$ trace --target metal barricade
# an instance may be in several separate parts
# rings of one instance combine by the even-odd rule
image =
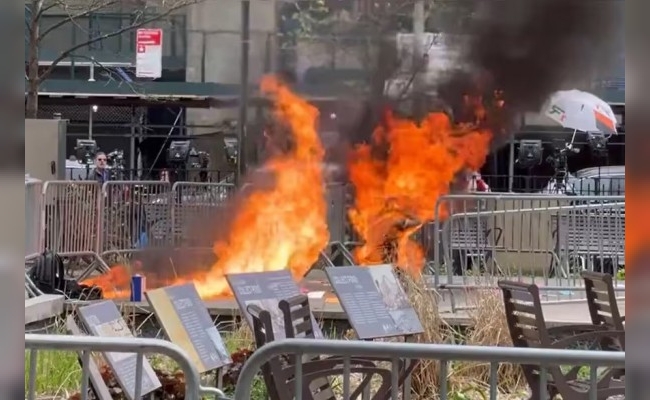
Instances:
[[[182,182],[176,182],[172,187],[173,204],[172,213],[174,244],[195,247],[212,247],[214,237],[206,232],[206,228],[214,228],[218,227],[219,212],[223,210],[222,206],[233,194],[236,188],[234,184],[224,183]]]
[[[596,381],[599,367],[625,368],[625,352],[621,352],[502,347],[378,342],[338,340],[298,339],[286,339],[268,344],[255,351],[241,370],[234,397],[235,400],[246,400],[250,399],[253,380],[264,364],[281,355],[295,355],[295,359],[303,359],[303,356],[316,355],[335,356],[343,359],[343,398],[348,398],[351,392],[350,383],[351,359],[376,358],[392,360],[391,381],[391,399],[396,400],[401,397],[398,391],[399,368],[394,367],[405,360],[438,360],[440,364],[439,376],[441,377],[439,392],[440,400],[448,399],[447,382],[452,361],[474,361],[490,364],[489,399],[496,399],[498,391],[498,368],[501,363],[513,363],[527,365],[552,366],[572,366],[581,365],[588,366],[592,383]],[[546,387],[549,378],[546,370],[542,366],[540,376],[541,386],[530,390],[539,392],[539,397],[534,396],[530,398],[548,398]],[[301,400],[305,382],[301,379],[294,379],[294,393],[298,394],[295,399]],[[295,363],[294,377],[302,377],[311,371],[303,371],[302,363]],[[596,398],[594,391],[589,398]],[[597,385],[591,385],[595,390]]]
[[[80,386],[80,398],[84,400],[89,399],[90,379],[90,368],[91,352],[103,352],[136,353],[136,365],[135,378],[136,386],[135,393],[142,393],[142,379],[136,379],[143,376],[143,365],[144,355],[154,353],[164,355],[175,361],[183,373],[185,384],[185,399],[198,400],[204,395],[210,395],[218,399],[226,399],[224,393],[219,389],[200,386],[200,376],[186,352],[176,345],[167,341],[157,339],[98,337],[61,335],[51,335],[25,334],[25,351],[30,350],[29,363],[26,367],[29,372],[27,399],[36,399],[35,387],[38,356],[38,352],[43,350],[64,351],[78,352],[82,365],[82,372]]]
[[[436,206],[436,217],[432,227],[425,228],[429,234],[425,244],[434,251],[430,270],[434,271],[436,285],[454,286],[491,285],[495,283],[493,278],[504,277],[517,279],[536,278],[548,287],[561,287],[574,286],[580,282],[579,273],[582,268],[593,269],[595,262],[572,263],[572,259],[581,257],[585,260],[600,260],[600,266],[614,264],[613,273],[624,256],[624,220],[625,200],[623,196],[565,196],[543,195],[483,194],[479,195],[451,195],[440,198]]]
[[[102,252],[114,250],[139,249],[146,247],[166,247],[172,243],[172,201],[171,186],[170,182],[152,181],[110,181],[103,184],[101,210],[103,214],[102,226],[103,238],[101,245]]]
[[[27,178],[25,180],[25,256],[27,259],[43,252],[43,233],[42,229],[43,207],[43,182],[37,179]]]
[[[619,265],[624,265],[625,249],[625,203],[615,203],[613,204],[604,204],[588,208],[580,207],[556,214],[552,218],[557,229],[557,249],[559,258],[570,267],[575,267],[588,270],[599,269],[606,269],[604,263],[609,262],[614,273]]]
[[[69,181],[48,181],[43,184],[43,216],[41,221],[44,240],[44,248],[56,253],[65,254],[97,252],[101,239],[101,232],[100,228],[101,218],[100,206],[101,198],[101,187],[96,182],[84,181],[73,182]]]

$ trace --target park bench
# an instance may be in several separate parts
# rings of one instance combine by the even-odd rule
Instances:
[[[270,400],[291,400],[298,398],[305,400],[335,400],[336,396],[332,388],[330,378],[346,374],[362,374],[364,378],[359,385],[350,395],[350,399],[357,399],[361,397],[375,377],[379,377],[381,382],[372,399],[384,399],[390,390],[391,376],[391,370],[379,368],[369,361],[350,358],[348,368],[346,368],[344,359],[339,357],[325,358],[307,356],[300,360],[295,356],[289,355],[285,357],[278,357],[271,360],[262,366],[262,373],[267,389]],[[274,340],[274,336],[270,312],[255,305],[248,305],[247,312],[252,316],[253,324],[253,331],[257,349]],[[302,362],[302,381],[303,393],[298,397],[295,393],[295,366],[297,362]]]
[[[287,338],[306,338],[311,339],[315,338],[312,322],[312,314],[307,296],[301,294],[288,299],[279,301],[279,307],[283,314],[284,318],[285,333]],[[418,365],[417,360],[400,360],[398,367],[398,385],[401,388],[406,380]],[[370,358],[364,357],[361,361],[368,361],[373,363],[380,362],[392,362],[392,360],[383,358]],[[389,399],[391,395],[390,387],[385,398]]]
[[[531,348],[564,349],[595,342],[599,344],[604,339],[608,338],[619,339],[624,336],[624,332],[610,330],[604,326],[564,326],[551,329],[547,328],[544,317],[537,285],[506,281],[498,281],[503,294],[506,318],[514,347]],[[565,400],[586,400],[590,399],[591,384],[577,379],[582,366],[574,366],[564,373],[559,365],[543,367],[548,375],[545,395],[541,393],[542,371],[539,365],[522,365],[523,372],[532,392],[530,400],[545,400],[559,395]],[[620,376],[620,372],[609,368],[597,378],[596,387],[596,399],[604,400],[610,397],[625,394],[625,388],[623,383],[613,378]],[[564,331],[579,331],[585,329],[582,333],[555,339]]]

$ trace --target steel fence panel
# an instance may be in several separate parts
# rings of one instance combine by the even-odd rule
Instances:
[[[575,264],[582,269],[592,270],[597,266],[592,263],[606,258],[611,259],[613,266],[624,265],[625,227],[625,203],[615,203],[587,209],[569,210],[551,216],[557,231],[557,247],[560,259],[572,263],[572,257],[577,257]]]
[[[549,381],[543,366],[569,366],[582,365],[590,367],[591,381],[595,381],[598,367],[625,368],[625,352],[530,348],[412,343],[400,343],[336,340],[304,339],[285,339],[267,344],[254,352],[244,365],[241,371],[234,396],[235,400],[250,400],[252,384],[262,365],[279,356],[296,356],[291,359],[301,359],[305,356],[318,355],[341,357],[344,362],[343,376],[349,376],[352,358],[380,358],[390,360],[395,364],[400,361],[409,360],[436,360],[440,362],[440,375],[442,379],[439,395],[441,400],[446,400],[448,395],[446,388],[449,364],[454,361],[471,361],[489,364],[491,372],[490,387],[491,399],[495,399],[498,385],[496,371],[501,363],[511,363],[542,366],[542,383]],[[294,379],[296,399],[301,400],[303,379]],[[532,392],[539,391],[539,398],[547,398],[546,385],[541,384],[539,388],[530,388]],[[294,376],[303,378],[302,363],[296,363]],[[397,383],[398,368],[391,368],[392,382]],[[400,397],[396,390],[392,390],[391,399],[396,400]],[[343,392],[350,393],[349,387],[345,387]],[[397,385],[393,384],[391,388],[396,389]],[[595,390],[590,396],[596,395]],[[350,380],[343,378],[349,384]]]
[[[42,225],[44,248],[57,253],[73,253],[96,252],[101,239],[100,220],[101,186],[95,182],[48,181],[43,184],[43,208]]]
[[[609,265],[614,275],[624,259],[624,231],[625,201],[624,196],[571,196],[492,194],[475,195],[451,195],[440,198],[436,206],[434,222],[425,228],[425,245],[433,256],[430,268],[435,274],[434,280],[436,285],[454,286],[493,285],[497,282],[493,278],[506,277],[518,279],[537,278],[546,286],[572,287],[580,284],[579,273],[581,269],[597,269]]]
[[[184,376],[185,386],[185,399],[197,400],[206,394],[218,399],[228,399],[220,389],[200,386],[200,376],[186,352],[178,346],[166,340],[142,338],[124,338],[58,335],[25,334],[25,349],[30,351],[28,370],[29,370],[28,386],[29,390],[25,398],[33,399],[36,395],[34,392],[36,376],[36,365],[38,358],[38,352],[43,350],[54,351],[68,351],[81,353],[81,358],[87,360],[92,352],[101,352],[134,353],[141,361],[145,354],[158,354],[167,356],[177,363]],[[89,362],[83,363],[80,388],[89,389]],[[91,398],[87,390],[82,389],[80,399],[85,400]],[[136,379],[136,394],[141,392],[142,382]]]
[[[226,202],[235,192],[236,188],[235,184],[225,183],[187,182],[177,182],[172,186],[173,200],[173,206],[172,211],[174,243],[178,245],[182,244],[193,247],[212,247],[214,238],[205,231],[206,222],[210,225],[215,226]]]
[[[43,182],[39,180],[31,178],[25,178],[25,256],[30,257],[43,252],[43,233],[42,228],[43,208]]]
[[[172,223],[171,218],[171,186],[170,182],[154,181],[110,181],[103,184],[103,201],[102,205],[103,219],[103,234],[102,251],[145,248],[143,247],[166,247],[172,242],[171,230]]]

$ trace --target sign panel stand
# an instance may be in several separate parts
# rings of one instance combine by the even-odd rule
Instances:
[[[391,265],[382,265],[369,267],[331,267],[326,269],[326,273],[339,300],[342,307],[348,316],[350,323],[356,332],[358,337],[363,340],[401,336],[408,336],[425,332],[422,325],[405,292],[395,274]]]
[[[252,318],[246,309],[249,305],[254,304],[267,311],[271,314],[274,336],[277,341],[286,337],[284,322],[284,317],[278,305],[281,300],[288,299],[301,294],[300,289],[288,270],[280,270],[255,273],[227,274],[226,278],[233,292],[241,313],[251,328],[253,328]],[[312,315],[312,326],[316,339],[324,337],[320,326]]]
[[[87,367],[89,371],[90,388],[97,399],[102,400],[112,400],[112,395],[111,395],[108,387],[105,382],[97,365],[91,356],[89,359],[89,364]],[[81,336],[85,336],[85,333],[80,329],[72,315],[68,315],[66,319],[66,328],[71,335]],[[83,369],[82,353],[78,351],[78,360]]]
[[[222,338],[211,318],[193,283],[181,284],[183,285],[170,286],[147,291],[145,295],[164,331],[168,339],[186,351],[199,373],[217,370],[217,380],[221,375],[221,368],[233,362],[226,348]]]
[[[85,326],[92,335],[108,337],[123,337],[132,338],[133,335],[123,318],[115,303],[109,300],[95,303],[79,308],[79,315]],[[133,353],[122,353],[106,352],[103,356],[113,371],[116,379],[124,391],[125,396],[130,400],[135,400],[137,355]],[[145,356],[143,362],[141,389],[141,395],[144,396],[163,386]]]

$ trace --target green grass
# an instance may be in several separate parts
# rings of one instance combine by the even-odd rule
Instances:
[[[74,352],[54,351],[45,351],[37,351],[35,390],[37,395],[49,395],[66,397],[79,388],[81,379],[81,367],[78,361],[77,356]],[[25,390],[27,394],[29,386],[30,350],[25,351]]]
[[[41,350],[37,352],[35,390],[37,396],[54,396],[66,398],[73,393],[79,391],[82,372],[77,356],[74,352]],[[222,333],[228,351],[233,352],[240,348],[250,346],[252,342],[249,338],[242,334],[240,329],[233,332],[226,332]],[[171,359],[165,356],[157,355],[151,355],[147,357],[152,367],[165,371],[174,372],[178,370],[177,364]],[[263,399],[266,392],[263,381],[256,379],[253,388],[254,398]],[[25,350],[25,392],[29,391],[30,367],[30,350]],[[55,332],[63,331],[54,329]]]

